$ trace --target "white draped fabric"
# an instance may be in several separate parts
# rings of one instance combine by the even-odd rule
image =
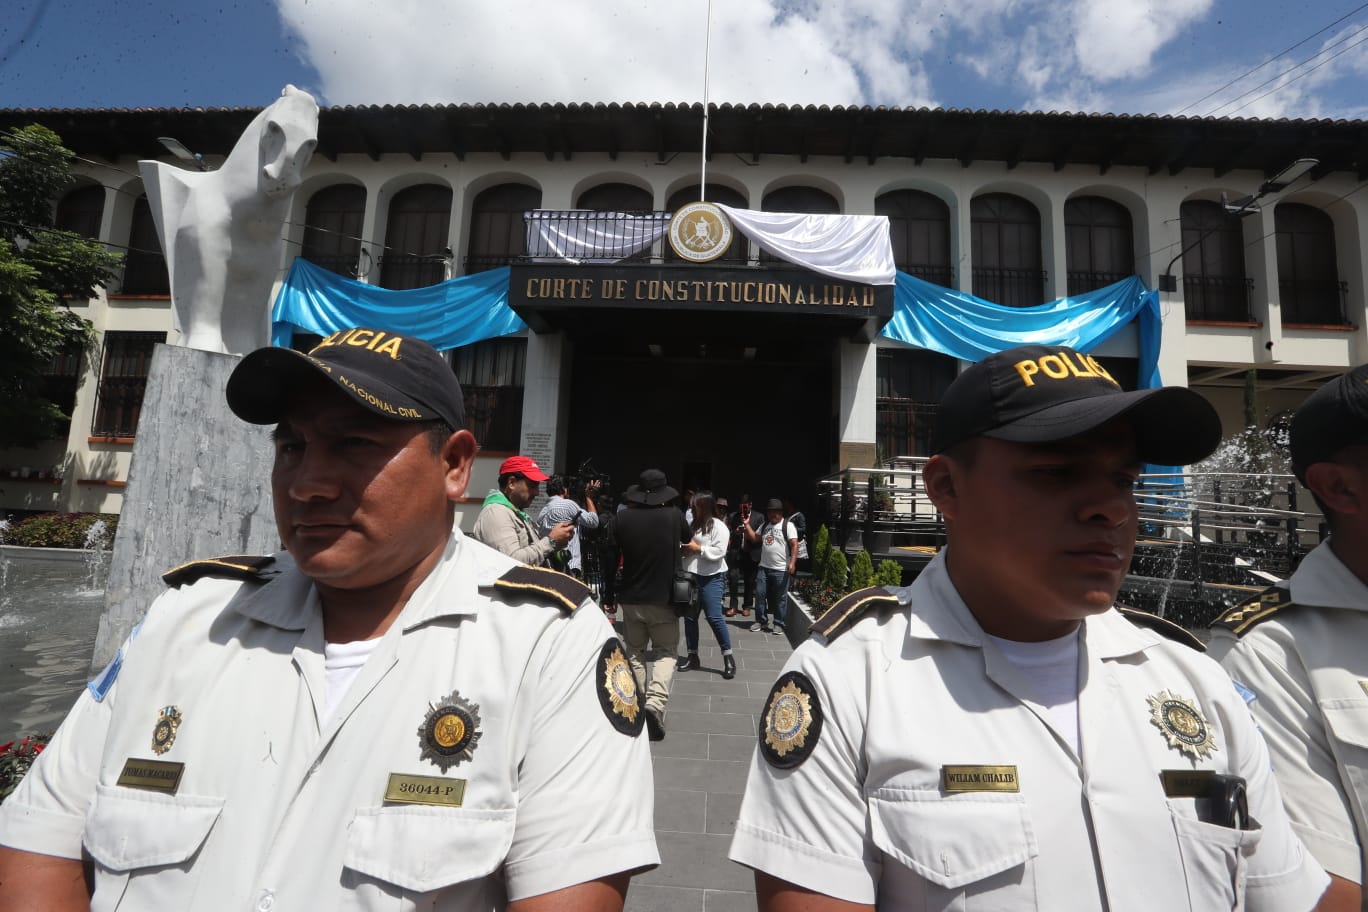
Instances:
[[[736,229],[753,240],[768,253],[821,274],[844,280],[876,285],[893,285],[896,271],[891,245],[889,223],[886,216],[765,212],[734,208],[718,203]]]
[[[670,219],[670,213],[633,213],[581,210],[571,211],[535,210],[524,213],[527,230],[527,255],[535,260],[544,261],[553,260],[580,263],[610,263],[619,261],[649,247],[667,232]]]

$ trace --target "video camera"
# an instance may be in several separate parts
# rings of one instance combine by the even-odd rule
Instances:
[[[597,471],[592,464],[592,456],[582,462],[574,475],[567,478],[568,496],[577,502],[583,503],[585,491],[592,484],[597,484],[594,495],[596,501],[606,497],[611,493],[611,479],[608,474]]]

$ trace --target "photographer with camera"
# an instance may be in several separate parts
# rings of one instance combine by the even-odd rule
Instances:
[[[535,566],[547,565],[551,554],[558,549],[563,549],[574,537],[575,523],[563,522],[551,527],[544,535],[539,531],[525,511],[539,491],[540,483],[548,478],[529,456],[512,456],[499,465],[498,489],[491,491],[484,501],[471,533],[473,538],[523,563]]]
[[[594,498],[601,484],[597,478],[584,481],[582,494],[583,506],[569,496],[570,490],[569,480],[566,476],[558,474],[552,476],[547,484],[548,502],[544,505],[537,518],[537,528],[544,535],[548,535],[553,528],[562,523],[570,523],[581,532],[599,528],[600,520]],[[573,535],[564,548],[552,552],[547,564],[557,570],[568,573],[580,579],[584,578],[581,548],[581,535]]]

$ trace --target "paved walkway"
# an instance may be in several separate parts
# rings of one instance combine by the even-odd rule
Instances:
[[[753,872],[727,859],[765,697],[792,649],[785,637],[747,630],[754,617],[728,619],[739,673],[732,681],[721,679],[721,653],[705,621],[700,632],[701,670],[676,673],[665,718],[667,737],[652,745],[655,786],[655,827],[662,864],[653,871],[633,877],[624,912],[755,912]]]

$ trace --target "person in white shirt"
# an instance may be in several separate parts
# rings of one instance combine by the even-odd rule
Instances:
[[[767,501],[765,509],[765,522],[756,529],[747,524],[742,526],[743,535],[748,546],[761,545],[756,591],[756,621],[751,625],[750,630],[778,634],[784,633],[786,617],[788,582],[796,571],[798,548],[798,533],[796,527],[786,519],[782,500],[773,497]]]
[[[599,529],[600,523],[595,497],[601,483],[596,480],[590,480],[584,485],[583,497],[585,502],[582,506],[569,496],[569,480],[565,475],[552,475],[545,485],[549,499],[538,514],[537,529],[544,536],[551,536],[556,527],[563,523],[572,523],[576,532],[561,549],[552,552],[549,564],[552,568],[566,572],[580,579],[584,579],[581,542],[584,532]],[[562,566],[558,557],[561,553],[565,555]]]
[[[717,519],[714,496],[711,491],[701,491],[694,495],[691,525],[692,539],[681,546],[686,572],[692,573],[698,596],[699,607],[706,617],[723,655],[723,679],[735,678],[736,666],[728,628],[723,615],[723,594],[728,566],[726,556],[730,534],[724,519]],[[688,657],[679,658],[679,671],[695,670],[702,667],[698,653],[699,643],[699,628],[697,612],[689,612],[684,619]]]
[[[1134,912],[1231,910],[1305,912],[1315,907],[1329,880],[1292,831],[1256,724],[1220,666],[1200,653],[1197,638],[1153,615],[1126,615],[1113,606],[1134,546],[1138,517],[1133,487],[1143,461],[1177,466],[1204,458],[1220,441],[1216,410],[1196,393],[1175,387],[1124,392],[1097,360],[1062,346],[1024,346],[989,356],[960,375],[943,396],[924,485],[945,519],[947,544],[908,588],[862,589],[833,605],[788,660],[766,703],[730,856],[753,869],[762,912],[963,909]]]
[[[0,910],[370,910],[452,912],[600,912],[621,909],[631,873],[659,863],[652,828],[653,784],[642,706],[625,650],[581,583],[549,569],[526,567],[454,528],[455,503],[465,492],[476,451],[456,378],[438,352],[418,339],[358,328],[331,335],[308,354],[270,347],[246,355],[227,381],[227,404],[247,423],[274,425],[273,502],[285,553],[194,562],[166,575],[172,589],[157,599],[111,666],[88,687],[24,780],[0,809]]]
[[[1289,429],[1293,471],[1314,497],[1331,530],[1330,537],[1305,557],[1290,578],[1227,612],[1212,626],[1210,649],[1238,684],[1268,743],[1274,768],[1294,830],[1333,879],[1324,909],[1346,912],[1368,909],[1362,885],[1368,862],[1368,365],[1360,366],[1322,386],[1297,409]]]

